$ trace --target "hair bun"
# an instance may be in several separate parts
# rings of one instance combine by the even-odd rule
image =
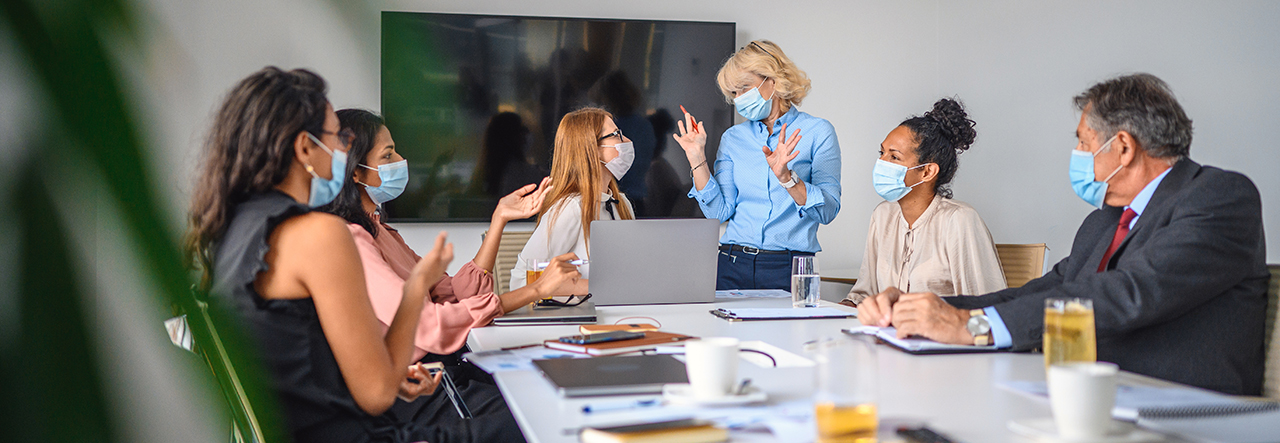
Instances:
[[[959,101],[948,98],[944,98],[935,102],[933,109],[922,116],[938,123],[942,133],[955,149],[962,151],[968,150],[976,137],[975,122],[969,118],[963,106]]]

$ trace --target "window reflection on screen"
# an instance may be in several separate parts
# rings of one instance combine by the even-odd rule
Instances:
[[[685,153],[671,137],[682,105],[704,121],[708,131],[707,158],[715,158],[720,134],[732,124],[732,109],[716,87],[715,76],[721,64],[734,51],[735,26],[731,23],[578,19],[388,12],[382,14],[382,108],[398,151],[409,160],[411,178],[406,192],[385,207],[390,218],[399,221],[488,221],[499,198],[549,174],[555,130],[565,113],[587,106],[599,106],[613,113],[618,127],[634,142],[636,161],[618,185],[635,206],[639,218],[702,217],[695,201],[685,197],[692,185]]]

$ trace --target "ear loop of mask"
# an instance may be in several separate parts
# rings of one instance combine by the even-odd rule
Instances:
[[[1108,139],[1108,140],[1104,149],[1101,149],[1097,152],[1093,154],[1093,158],[1107,150],[1110,150],[1113,145],[1114,140],[1118,137],[1118,134]],[[1125,165],[1122,164],[1116,168],[1107,178],[1102,181],[1102,183],[1106,183],[1118,173]]]
[[[904,179],[905,177],[905,172],[908,171],[919,168],[923,167],[929,164],[930,163],[923,163],[925,164],[921,164],[914,167],[907,168],[904,172]],[[922,180],[915,184],[908,186],[909,188],[913,188],[924,182],[923,178]]]

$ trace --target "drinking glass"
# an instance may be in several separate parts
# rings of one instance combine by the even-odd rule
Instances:
[[[1048,298],[1045,302],[1043,344],[1046,370],[1053,365],[1065,362],[1095,362],[1097,358],[1095,321],[1092,300],[1079,298]]]
[[[812,256],[793,256],[791,290],[793,307],[797,308],[818,306],[820,287],[821,283],[817,267],[816,257]]]
[[[815,414],[818,443],[872,443],[876,441],[878,428],[876,382],[878,368],[875,345],[868,337],[843,337],[819,341],[816,357],[817,363],[817,392],[815,396]]]

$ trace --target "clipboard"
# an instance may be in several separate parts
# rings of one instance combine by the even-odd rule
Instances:
[[[797,320],[820,319],[842,319],[856,317],[855,313],[833,308],[753,308],[732,310],[721,308],[708,311],[712,315],[730,322],[745,321]]]
[[[874,337],[876,341],[912,355],[966,354],[971,353],[990,353],[1003,351],[994,345],[981,346],[971,345],[955,345],[939,343],[926,339],[897,339],[893,328],[881,328],[870,326],[842,330],[844,333],[857,336],[867,336]]]

